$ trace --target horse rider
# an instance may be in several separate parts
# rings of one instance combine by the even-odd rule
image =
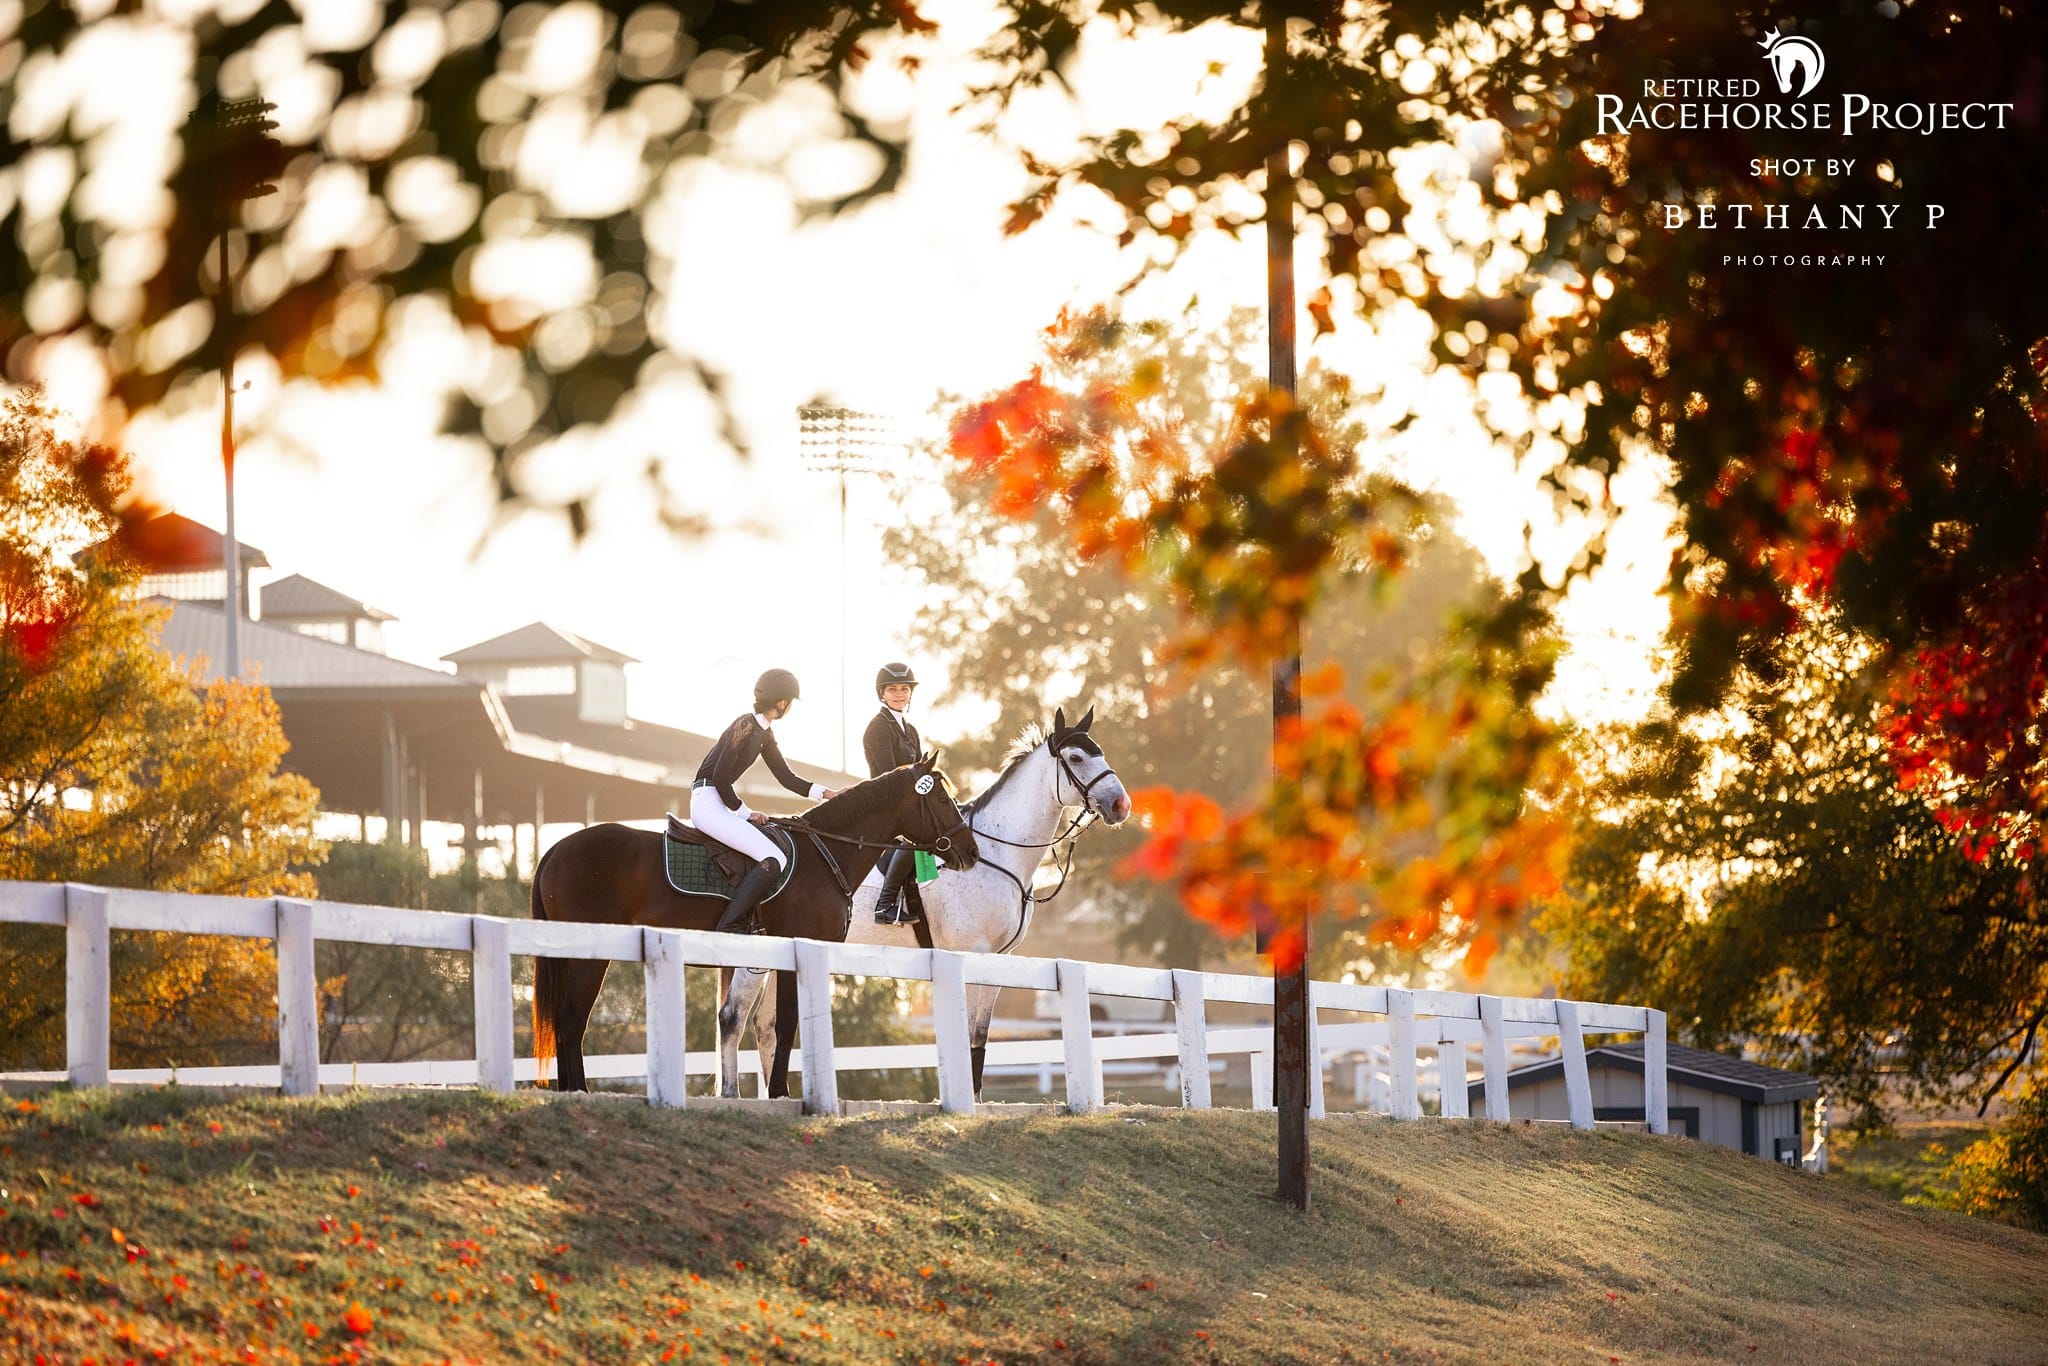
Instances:
[[[883,665],[875,677],[876,694],[882,705],[864,732],[864,752],[873,778],[907,763],[916,762],[922,753],[920,735],[906,714],[918,681],[908,663],[894,662]],[[877,924],[913,924],[918,915],[903,893],[915,870],[914,853],[905,847],[885,855],[883,881],[876,907]]]
[[[693,782],[690,805],[691,821],[698,829],[756,862],[737,886],[715,929],[745,933],[762,932],[754,914],[761,900],[780,879],[782,851],[755,826],[767,818],[746,808],[734,786],[758,758],[765,758],[774,777],[792,792],[815,800],[832,798],[839,793],[799,778],[783,759],[771,725],[786,715],[801,694],[796,676],[786,669],[774,668],[763,673],[755,683],[753,711],[734,720],[724,731],[702,761]]]

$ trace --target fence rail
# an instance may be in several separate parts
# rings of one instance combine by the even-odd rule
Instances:
[[[1271,978],[1010,955],[984,955],[612,925],[563,924],[279,898],[248,899],[0,881],[0,922],[57,926],[66,930],[66,1071],[0,1075],[0,1081],[67,1081],[76,1086],[179,1081],[200,1085],[279,1087],[286,1095],[315,1095],[323,1085],[469,1085],[502,1092],[536,1076],[534,1060],[514,1057],[513,955],[613,960],[643,965],[647,1008],[647,1053],[588,1058],[591,1077],[644,1077],[650,1103],[673,1107],[719,1103],[685,1096],[686,1077],[717,1073],[717,1053],[683,1048],[686,967],[760,968],[796,974],[803,1043],[791,1063],[805,1077],[803,1108],[811,1113],[843,1113],[836,1086],[839,1071],[905,1068],[937,1070],[940,1111],[974,1110],[966,987],[1001,986],[1058,994],[1059,1038],[990,1042],[987,1065],[1062,1068],[1067,1110],[1083,1113],[1104,1103],[1104,1063],[1170,1058],[1187,1108],[1210,1108],[1212,1070],[1230,1056],[1251,1055],[1254,1105],[1270,1106],[1271,1026],[1208,1027],[1204,1008],[1213,1001],[1271,1007]],[[1388,1050],[1389,1113],[1404,1120],[1423,1114],[1418,1049],[1433,1048],[1442,1115],[1466,1117],[1469,1045],[1480,1044],[1485,1118],[1508,1119],[1508,1040],[1552,1034],[1561,1040],[1569,1116],[1574,1128],[1594,1127],[1594,1108],[1585,1056],[1585,1033],[1640,1033],[1644,1042],[1645,1115],[1652,1132],[1666,1132],[1668,1111],[1664,1013],[1646,1007],[1318,982],[1311,983],[1311,1114],[1324,1114],[1324,1068],[1332,1058],[1367,1048]],[[117,929],[273,939],[277,948],[279,1065],[114,1071],[110,1066],[110,934]],[[469,952],[472,962],[477,1056],[465,1061],[389,1064],[320,1063],[314,945],[323,940]],[[934,1044],[838,1048],[832,1035],[832,978],[842,975],[898,978],[932,985]],[[1173,1032],[1095,1035],[1089,1005],[1095,995],[1153,1000],[1171,1006]],[[1372,1021],[1325,1019],[1325,1013],[1380,1016]]]

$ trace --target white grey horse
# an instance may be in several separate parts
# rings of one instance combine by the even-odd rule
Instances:
[[[1128,818],[1132,805],[1124,785],[1089,732],[1095,715],[1093,707],[1071,728],[1059,708],[1049,733],[1027,726],[991,787],[961,809],[968,814],[982,856],[974,868],[963,872],[942,868],[936,880],[920,889],[931,945],[938,948],[966,952],[1009,952],[1025,937],[1036,905],[1053,894],[1032,892],[1033,876],[1055,847],[1073,838],[1091,817],[1116,827]],[[774,1035],[775,993],[767,990],[767,971],[734,971],[719,1016],[722,1095],[738,1095],[738,1045],[746,1025],[752,1017],[766,1077]],[[856,890],[846,942],[918,947],[917,926],[876,924],[874,913],[882,879],[879,867]],[[988,1031],[1000,988],[969,986],[968,1000],[974,1088],[980,1092]]]

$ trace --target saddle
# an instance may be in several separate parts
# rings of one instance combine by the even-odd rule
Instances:
[[[669,812],[663,841],[665,874],[671,887],[681,894],[716,896],[729,900],[754,861]],[[783,852],[781,878],[762,899],[764,903],[779,894],[790,881],[796,865],[795,841],[791,833],[776,823],[756,827]]]

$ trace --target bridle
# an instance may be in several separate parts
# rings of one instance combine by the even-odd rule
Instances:
[[[1063,811],[1073,804],[1060,800],[1059,784],[1062,777],[1074,788],[1080,810],[1045,843],[1018,842],[976,828],[976,840],[987,840],[1013,848],[1044,850],[1065,844],[1064,853],[1053,855],[1060,876],[1046,892],[1037,895],[1015,874],[998,863],[987,861],[985,865],[1004,875],[1016,886],[1020,897],[1020,913],[1017,929],[995,953],[1006,953],[1023,937],[1032,908],[1050,901],[1062,891],[1071,871],[1080,832],[1090,823],[1101,818],[1092,796],[1093,788],[1108,777],[1122,781],[1106,760],[1102,773],[1084,783],[1064,753],[1061,736],[1047,740],[1047,746],[1058,767],[1052,781],[1052,796]]]
[[[1121,780],[1114,769],[1106,760],[1103,771],[1084,784],[1074,769],[1057,739],[1049,745],[1060,770],[1054,780],[1054,798],[1058,799],[1058,778],[1063,775],[1076,790],[1078,804],[1082,807],[1084,816],[1100,820],[1100,813],[1092,796],[1093,788],[1105,779],[1116,778],[1121,786]],[[1103,757],[1097,748],[1096,757]],[[1063,808],[1069,804],[1061,802]]]

